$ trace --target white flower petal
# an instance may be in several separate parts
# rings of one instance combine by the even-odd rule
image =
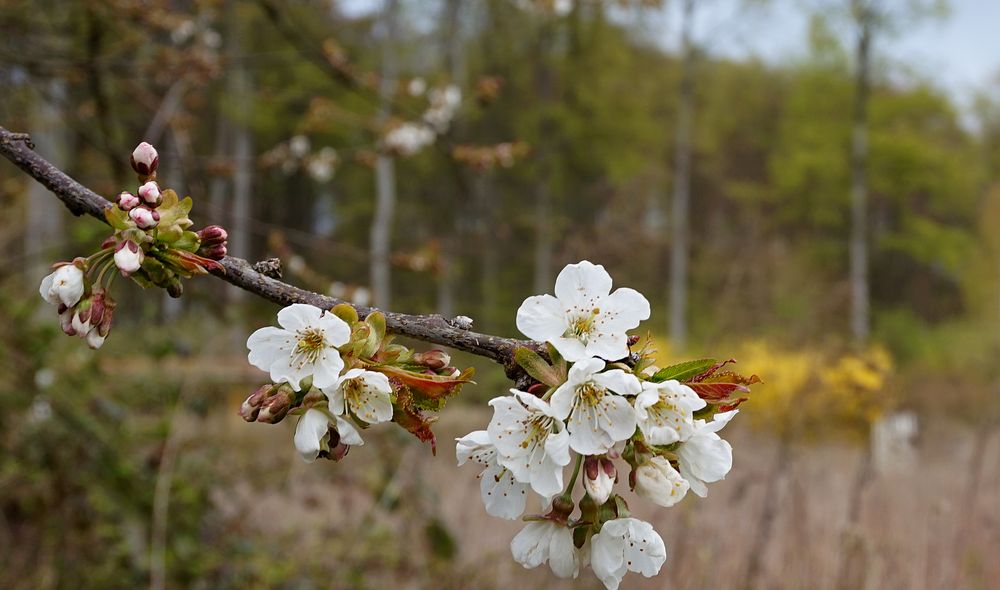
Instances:
[[[550,522],[534,521],[529,523],[511,540],[511,551],[515,560],[527,569],[536,567],[545,562],[548,558],[549,541],[552,531]]]
[[[621,395],[638,395],[642,390],[642,384],[636,376],[619,369],[616,369],[597,374],[593,376],[593,380],[604,388]]]
[[[329,349],[325,351],[317,362],[305,365],[302,371],[295,371],[303,373],[303,377],[311,373],[313,380],[313,386],[320,389],[328,388],[334,385],[338,382],[340,372],[344,366],[343,360],[335,349]]]
[[[689,482],[685,480],[677,470],[672,467],[668,460],[662,457],[656,456],[639,466],[635,471],[635,493],[663,507],[670,507],[682,500],[690,487]]]
[[[350,326],[343,319],[328,311],[324,311],[321,315],[316,324],[317,327],[324,331],[324,335],[327,343],[334,347],[338,347],[344,345],[350,340],[351,334]]]
[[[611,520],[604,523],[599,533],[592,538],[591,565],[595,573],[608,589],[613,590],[617,589],[627,570],[638,572],[648,577],[658,573],[666,558],[666,551],[662,539],[649,523],[633,518],[628,517]]]
[[[43,278],[39,288],[39,294],[46,302],[52,305],[59,305],[61,302],[57,294],[52,288],[54,281],[54,273],[51,273]]]
[[[248,337],[247,344],[249,350],[248,361],[254,366],[264,371],[269,371],[271,365],[278,356],[288,356],[294,341],[293,335],[287,331],[279,328],[269,326],[257,330]]]
[[[619,288],[602,301],[603,305],[598,321],[603,331],[611,333],[622,333],[635,328],[643,321],[650,318],[650,305],[647,299],[640,293],[630,288]]]
[[[569,327],[564,306],[558,299],[549,295],[539,295],[526,298],[518,310],[516,316],[516,324],[519,331],[529,338],[541,341],[548,341],[562,336]]]
[[[364,442],[355,426],[349,421],[339,416],[335,416],[336,426],[338,432],[340,436],[340,442],[350,446],[362,446]]]
[[[579,385],[587,382],[593,379],[593,376],[601,371],[605,368],[606,363],[599,358],[589,357],[574,363],[568,373],[568,378],[567,382],[575,385]]]
[[[550,537],[549,552],[549,565],[554,574],[561,578],[577,578],[579,571],[580,563],[579,554],[574,545],[571,530],[567,527],[559,525]]]
[[[552,344],[563,358],[570,362],[576,362],[595,355],[588,353],[586,345],[577,338],[561,337],[549,339],[548,342]]]
[[[481,496],[487,513],[492,516],[509,520],[517,519],[524,512],[527,496],[527,485],[516,481],[510,470],[502,467],[495,462],[485,469],[480,475]]]
[[[629,355],[629,349],[627,343],[627,335],[623,333],[594,332],[585,347],[585,353],[590,356],[594,356],[613,361],[625,358]]]
[[[614,395],[606,395],[601,403],[603,412],[600,418],[599,425],[608,435],[613,442],[623,441],[631,437],[636,429],[636,423],[635,412],[628,400],[620,396]]]
[[[511,551],[515,560],[526,568],[534,568],[548,561],[550,567],[557,576],[564,578],[575,578],[578,574],[580,563],[579,553],[573,545],[571,529],[562,524],[551,521],[531,521],[511,540]]]
[[[330,424],[329,417],[320,410],[310,409],[298,420],[294,436],[294,444],[297,451],[305,462],[312,463],[323,448]]]
[[[557,276],[555,287],[555,295],[562,302],[570,307],[575,306],[589,309],[594,301],[607,296],[610,292],[612,285],[612,279],[602,265],[595,265],[585,260],[579,263],[567,265]]]
[[[485,430],[478,430],[470,433],[463,437],[456,439],[456,455],[458,466],[464,465],[468,460],[472,460],[483,465],[488,465],[493,462],[496,455],[496,449],[490,441],[488,432]]]
[[[646,577],[656,576],[666,559],[666,550],[662,539],[649,523],[633,518],[630,523],[630,542],[624,545],[624,558],[629,570],[640,573]]]
[[[283,308],[277,314],[278,323],[285,329],[292,332],[308,328],[316,324],[323,312],[320,308],[311,305],[296,303]]]
[[[574,400],[576,396],[576,385],[570,381],[566,381],[555,390],[549,400],[549,403],[555,416],[561,420],[565,420],[569,415],[572,410]]]

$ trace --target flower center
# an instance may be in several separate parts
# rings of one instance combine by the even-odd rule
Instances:
[[[577,405],[592,407],[597,406],[604,396],[607,390],[597,386],[592,381],[579,386],[576,390],[577,395],[576,397]]]
[[[589,311],[575,316],[570,320],[570,324],[565,336],[568,337],[574,337],[586,343],[590,334],[594,329],[596,317],[600,314],[600,309],[595,308]]]
[[[539,416],[532,419],[527,426],[527,436],[521,441],[521,447],[527,449],[536,446],[547,437],[550,431],[552,419],[546,416]]]
[[[363,386],[362,379],[358,378],[346,380],[341,386],[346,400],[350,406],[355,407],[358,405],[363,393]]]
[[[293,364],[297,363],[298,367],[302,368],[304,365],[314,363],[325,354],[324,352],[327,347],[324,331],[318,328],[312,327],[296,331],[297,342],[291,353]]]

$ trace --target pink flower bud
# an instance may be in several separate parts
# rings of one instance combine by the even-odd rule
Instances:
[[[113,319],[114,310],[117,304],[110,296],[105,295],[103,299],[104,308],[103,312],[103,316],[99,325],[97,326],[95,331],[99,333],[101,336],[105,337],[109,334]]]
[[[117,202],[119,207],[124,211],[129,211],[140,205],[140,199],[136,196],[126,191],[120,192]]]
[[[129,216],[136,224],[141,229],[152,229],[158,224],[160,217],[158,212],[145,206],[140,206],[129,211]]]
[[[412,361],[417,364],[422,365],[434,370],[438,370],[443,369],[450,364],[450,355],[444,351],[439,349],[433,349],[425,352],[417,352],[412,355]]]
[[[262,402],[260,410],[257,417],[257,422],[274,424],[280,422],[292,408],[292,404],[295,402],[296,396],[295,391],[287,383],[283,383],[277,389],[274,395],[268,397]]]
[[[130,273],[137,271],[140,268],[144,258],[144,252],[136,243],[130,240],[126,240],[119,245],[114,256],[114,261],[119,270],[126,276]]]
[[[257,419],[260,409],[265,400],[274,394],[278,387],[271,383],[267,383],[256,390],[245,400],[241,406],[239,413],[242,418],[248,422],[252,422]]]
[[[102,322],[107,309],[106,302],[106,292],[102,289],[98,289],[93,292],[89,313],[87,320],[92,327],[92,331],[96,331],[96,329]]]
[[[210,225],[197,232],[197,235],[203,247],[221,244],[225,245],[228,237],[227,231],[222,227],[218,225]]]
[[[144,203],[154,208],[160,205],[162,201],[162,196],[158,184],[154,181],[149,181],[138,188],[138,194]]]
[[[220,260],[227,255],[227,248],[225,244],[220,244],[216,245],[211,245],[207,247],[203,247],[199,249],[198,254],[206,258],[213,260]]]
[[[141,176],[150,176],[156,171],[158,164],[158,154],[155,148],[150,144],[146,142],[141,142],[135,149],[130,158],[131,167]]]
[[[75,314],[74,308],[61,305],[59,313],[60,327],[64,333],[71,336],[76,335],[76,332],[72,325],[72,320]]]

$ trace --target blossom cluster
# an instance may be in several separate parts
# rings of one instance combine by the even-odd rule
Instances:
[[[698,361],[661,369],[651,366],[651,352],[632,353],[630,345],[637,340],[627,334],[651,315],[648,300],[628,287],[612,291],[612,279],[602,266],[585,261],[565,267],[557,277],[554,294],[526,298],[516,314],[517,328],[529,338],[547,343],[549,360],[529,349],[518,350],[517,361],[538,383],[524,391],[517,389],[490,401],[494,415],[487,427],[458,439],[456,452],[459,465],[472,461],[485,467],[480,476],[481,497],[489,515],[512,520],[524,515],[529,494],[539,497],[543,513],[524,517],[528,525],[510,542],[514,559],[528,569],[546,563],[558,577],[575,577],[586,563],[609,590],[617,588],[627,571],[655,576],[667,558],[664,543],[651,524],[630,516],[626,501],[614,490],[619,478],[617,460],[629,464],[628,486],[634,493],[658,505],[672,507],[690,491],[699,496],[707,495],[707,485],[725,478],[732,465],[732,447],[717,434],[737,412],[731,393],[745,390],[744,382],[716,373],[725,363]],[[578,502],[574,500],[574,488],[581,472],[583,492]],[[573,464],[571,478],[564,483],[564,469]]]
[[[45,301],[57,307],[62,329],[66,334],[80,336],[94,349],[102,346],[110,331],[116,304],[109,294],[110,285],[119,274],[145,287],[157,285],[176,298],[184,291],[180,279],[222,268],[216,261],[226,256],[227,232],[219,226],[209,226],[197,232],[187,230],[193,223],[187,216],[191,208],[191,198],[179,199],[174,191],[161,189],[155,179],[160,157],[152,145],[142,141],[130,155],[130,163],[141,184],[135,192],[122,191],[104,214],[114,231],[102,244],[100,250],[88,257],[55,264],[54,271],[42,280],[39,291]]]
[[[353,307],[343,303],[328,311],[309,304],[293,304],[280,310],[277,316],[279,327],[263,327],[252,333],[247,341],[249,363],[269,374],[271,382],[260,387],[243,402],[240,412],[246,421],[277,423],[290,414],[299,415],[294,436],[294,446],[304,461],[311,463],[318,458],[341,460],[351,447],[365,444],[359,431],[373,425],[395,421],[421,439],[435,443],[422,409],[437,409],[446,397],[457,392],[459,387],[470,380],[471,370],[462,372],[450,365],[450,357],[442,351],[415,352],[392,342],[386,334],[385,316],[380,312],[373,312],[362,321]]]

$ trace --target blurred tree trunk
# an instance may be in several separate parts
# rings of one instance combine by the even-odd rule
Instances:
[[[675,142],[674,189],[672,206],[671,231],[672,246],[669,280],[669,293],[670,297],[669,330],[671,343],[677,351],[682,351],[686,344],[688,328],[687,321],[687,306],[689,242],[689,215],[691,195],[692,139],[694,101],[694,82],[695,50],[692,40],[692,29],[695,5],[695,0],[684,0],[682,22],[682,51],[681,76]]]
[[[251,100],[252,84],[244,61],[237,59],[242,50],[240,38],[245,31],[243,21],[238,12],[236,4],[232,3],[230,7],[228,53],[231,61],[227,83],[227,92],[234,104],[232,135],[233,176],[230,230],[228,251],[232,255],[250,259],[250,215],[252,199],[253,161],[252,133],[249,124],[252,109]],[[235,302],[245,299],[245,291],[230,287],[230,296]]]
[[[543,113],[540,123],[539,142],[536,153],[538,176],[536,181],[534,221],[536,238],[534,252],[534,293],[546,293],[551,291],[553,283],[551,267],[554,247],[554,237],[555,231],[552,213],[552,189],[553,171],[550,142],[555,126],[552,120],[552,112],[554,96],[554,73],[550,59],[551,43],[554,33],[553,28],[547,23],[541,27],[534,61],[537,92]]]
[[[85,66],[89,91],[94,104],[94,116],[100,135],[100,146],[106,158],[111,176],[119,187],[127,183],[125,170],[121,165],[120,143],[111,102],[106,89],[103,61],[106,29],[104,16],[97,13],[98,6],[94,4],[86,4],[86,59]]]
[[[390,266],[391,244],[391,233],[396,201],[395,163],[393,157],[381,152],[376,160],[376,205],[370,235],[371,269],[371,286],[373,293],[374,307],[387,310],[391,304],[391,270]],[[398,0],[385,0],[382,10],[382,48],[381,79],[379,89],[380,102],[379,122],[384,124],[390,116],[391,101],[396,89],[396,62],[393,47],[397,34],[396,18],[399,5]]]
[[[868,252],[867,236],[868,214],[867,156],[868,152],[868,106],[870,95],[870,75],[872,23],[873,13],[870,4],[873,0],[852,0],[852,12],[858,31],[856,51],[855,97],[852,130],[851,167],[852,182],[851,191],[851,227],[849,252],[850,260],[851,323],[852,336],[856,344],[861,345],[867,341],[870,329],[869,311]]]
[[[446,207],[447,214],[451,216],[452,231],[440,236],[440,245],[437,278],[436,308],[438,313],[446,317],[452,317],[455,312],[455,260],[456,240],[461,229],[460,227],[458,205]],[[445,65],[452,83],[463,89],[465,85],[465,65],[462,47],[463,42],[462,31],[462,0],[447,0],[444,9],[444,47]],[[462,169],[461,174],[466,173]]]
[[[499,302],[499,265],[500,237],[497,231],[496,212],[500,203],[494,202],[502,197],[501,192],[492,190],[492,175],[488,170],[476,174],[473,185],[474,199],[478,213],[476,223],[481,261],[481,272],[480,315],[482,319],[481,329],[492,330],[495,326],[494,320]]]
[[[63,236],[63,206],[58,200],[52,199],[47,189],[40,183],[30,182],[27,189],[26,230],[24,234],[24,245],[26,265],[26,277],[32,284],[36,284],[51,271],[48,261],[56,258],[51,251]],[[53,80],[48,85],[49,100],[38,99],[31,115],[31,136],[39,151],[54,165],[65,170],[68,166],[69,146],[67,128],[62,122],[58,105],[64,103],[66,92],[65,81]]]

